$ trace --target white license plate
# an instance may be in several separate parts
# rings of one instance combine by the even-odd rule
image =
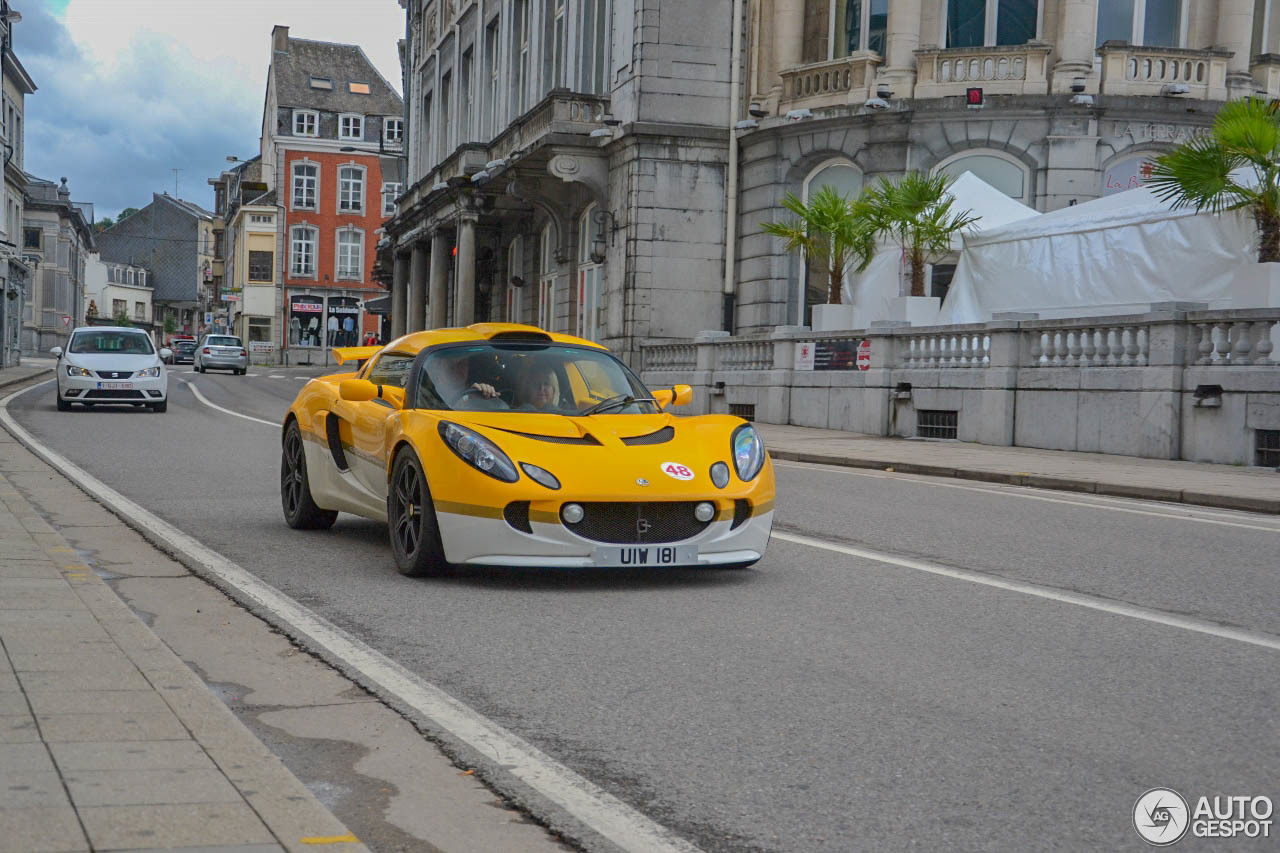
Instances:
[[[98,388],[108,390],[131,390],[133,387],[133,383],[129,382],[99,382],[97,384]]]
[[[593,553],[593,561],[597,566],[630,568],[635,567],[685,565],[697,564],[698,555],[697,546],[650,545],[648,546],[597,547]]]

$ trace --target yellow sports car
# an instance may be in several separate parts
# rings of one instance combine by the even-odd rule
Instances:
[[[594,342],[519,325],[481,324],[409,334],[383,347],[335,349],[341,364],[359,363],[358,371],[309,380],[292,405],[283,424],[281,491],[285,519],[292,528],[329,528],[340,511],[388,523],[392,550],[399,572],[414,576],[446,573],[457,565],[548,567],[750,566],[762,557],[770,537],[775,489],[772,466],[757,430],[740,418],[718,415],[675,417],[666,410],[692,399],[688,385],[650,392],[624,364]]]

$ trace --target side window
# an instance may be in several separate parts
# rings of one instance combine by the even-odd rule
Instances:
[[[373,364],[366,377],[371,382],[381,385],[404,388],[415,357],[411,355],[393,353],[384,355]]]

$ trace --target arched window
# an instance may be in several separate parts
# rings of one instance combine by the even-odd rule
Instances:
[[[599,308],[601,293],[602,269],[602,257],[597,253],[604,242],[598,238],[601,226],[594,221],[599,207],[592,203],[578,219],[578,257],[579,261],[577,285],[577,322],[576,331],[578,336],[593,340],[599,336]]]
[[[845,159],[832,159],[819,164],[804,181],[802,190],[803,200],[807,203],[811,197],[821,189],[829,187],[852,200],[858,197],[862,191],[863,177],[861,170]],[[828,272],[804,260],[800,278],[801,284],[797,298],[801,316],[800,322],[807,325],[811,324],[812,305],[825,304],[828,298]]]
[[[1104,169],[1101,191],[1102,196],[1108,196],[1140,187],[1148,176],[1151,164],[1155,154],[1149,153],[1121,159]]]
[[[945,174],[954,179],[959,177],[965,172],[972,172],[975,176],[1014,199],[1029,204],[1029,175],[1026,167],[1009,157],[994,153],[964,153],[945,160],[934,169],[935,173]]]

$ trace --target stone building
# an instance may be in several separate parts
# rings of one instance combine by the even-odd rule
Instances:
[[[0,56],[2,97],[0,101],[0,142],[3,146],[3,209],[0,213],[0,368],[18,364],[21,354],[22,308],[32,272],[33,250],[27,245],[23,228],[27,177],[24,171],[24,98],[36,91],[36,85],[13,51],[13,25],[18,17],[6,0],[0,0]]]
[[[635,354],[640,340],[687,337],[721,320],[722,301],[733,28],[733,0],[470,0],[409,2],[403,56],[409,182],[388,229],[385,265],[393,270],[392,332],[492,320],[528,322],[598,340],[623,353]]]
[[[72,201],[66,178],[57,183],[26,174],[26,201],[22,219],[24,255],[31,261],[32,273],[25,290],[22,312],[21,350],[24,355],[44,355],[54,346],[65,345],[71,330],[84,322],[84,288],[88,256],[95,248],[92,205]]]
[[[269,362],[278,356],[279,348],[273,332],[280,302],[280,295],[275,258],[280,215],[276,190],[269,190],[262,178],[261,156],[256,156],[240,163],[208,182],[214,187],[217,244],[221,249],[215,261],[215,278],[222,276],[221,299],[228,313],[231,333],[253,346],[255,356]]]
[[[759,125],[738,132],[741,153],[736,332],[762,332],[781,324],[809,323],[809,307],[824,298],[826,283],[761,231],[761,223],[785,217],[780,203],[788,191],[803,197],[825,184],[855,193],[869,180],[920,170],[958,175],[970,171],[1007,194],[1044,212],[1138,186],[1149,159],[1206,130],[1223,100],[1248,95],[1280,97],[1280,4],[1273,0],[818,0],[753,0],[749,25],[751,65],[747,70],[747,108]]]
[[[214,300],[213,262],[216,252],[213,214],[193,203],[163,194],[153,194],[152,203],[96,235],[101,259],[108,264],[135,266],[149,269],[153,295],[153,323],[167,334],[175,332],[197,335],[212,323]]]

